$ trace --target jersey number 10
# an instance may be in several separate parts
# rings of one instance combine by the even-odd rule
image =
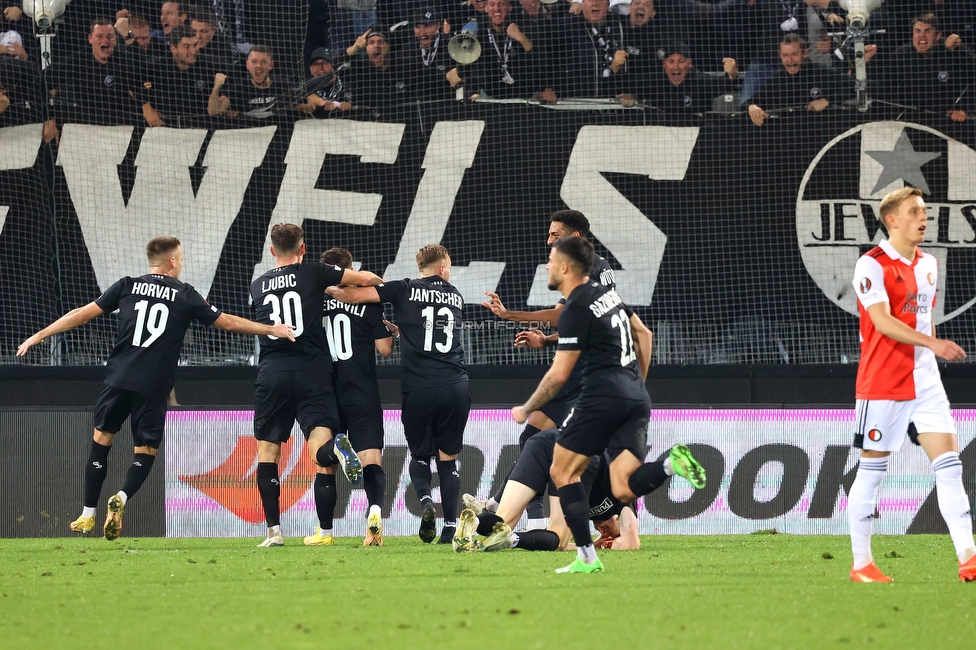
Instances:
[[[324,327],[326,331],[331,356],[333,361],[346,360],[350,359],[353,355],[351,327],[351,321],[348,315],[339,313],[334,316],[326,316],[324,319]]]

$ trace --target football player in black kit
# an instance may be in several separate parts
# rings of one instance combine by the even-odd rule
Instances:
[[[384,435],[383,414],[376,374],[375,351],[388,358],[393,350],[393,337],[384,322],[382,305],[376,303],[357,305],[347,304],[326,296],[324,322],[333,364],[332,380],[339,413],[338,433],[347,434],[362,463],[363,481],[369,507],[367,515],[367,531],[363,541],[363,546],[383,546],[381,505],[385,496],[386,478],[381,462]],[[345,269],[353,269],[353,256],[347,249],[333,248],[322,253],[321,262]]]
[[[524,448],[527,439],[542,430],[561,426],[570,412],[579,394],[581,380],[580,367],[574,367],[573,371],[560,392],[549,402],[531,414],[519,439],[520,448]],[[520,323],[537,323],[550,327],[555,326],[566,300],[562,297],[553,308],[531,312],[508,311],[494,292],[485,292],[490,300],[481,304],[503,319]],[[581,212],[574,210],[558,210],[551,215],[547,235],[547,245],[551,246],[560,238],[566,236],[586,237],[589,233],[589,222]],[[530,329],[516,334],[515,346],[538,348],[555,346],[558,336],[555,332],[547,336],[540,329]],[[615,288],[614,272],[605,258],[596,255],[589,277],[604,286]],[[528,506],[529,528],[545,528],[541,495]],[[488,509],[496,509],[504,487],[504,483],[498,493],[488,500]],[[465,495],[465,506],[474,499]]]
[[[455,533],[459,508],[460,482],[456,464],[470,407],[469,385],[460,338],[457,334],[461,326],[463,298],[450,282],[451,259],[447,249],[438,244],[428,244],[418,251],[416,258],[421,278],[384,283],[376,287],[361,288],[329,287],[328,294],[346,303],[389,302],[395,309],[402,347],[402,422],[411,457],[410,476],[422,508],[419,536],[427,544],[436,537],[436,514],[431,494],[431,478],[430,459],[435,456],[440,483],[444,524],[438,544],[451,544]]]
[[[512,548],[543,551],[563,550],[567,547],[571,534],[565,523],[559,500],[549,475],[558,429],[552,428],[539,433],[528,440],[513,470],[508,478],[496,512],[468,509],[462,511],[454,546],[455,552],[491,551]],[[591,458],[581,480],[589,496],[589,517],[601,535],[600,547],[618,550],[635,550],[640,548],[636,516],[632,508],[613,497],[609,477],[609,459],[605,453]],[[532,530],[513,534],[512,529],[531,500],[546,490],[548,484],[550,492],[551,516],[547,530]],[[486,537],[478,542],[473,539],[473,532]]]
[[[558,393],[578,362],[582,367],[582,384],[579,396],[557,439],[550,473],[558,492],[566,522],[577,544],[578,558],[556,573],[591,573],[604,570],[590,537],[588,497],[581,478],[592,456],[607,452],[610,459],[610,479],[613,496],[627,504],[663,484],[674,472],[686,478],[699,490],[705,484],[704,470],[684,445],[676,445],[665,460],[642,464],[647,453],[646,438],[651,403],[644,384],[650,362],[651,333],[632,310],[622,302],[616,291],[589,280],[595,250],[583,237],[564,237],[554,242],[547,267],[549,289],[558,290],[567,300],[559,318],[557,351],[551,367],[527,402],[512,409],[513,417],[519,424]]]
[[[121,535],[124,507],[149,475],[163,436],[167,399],[175,381],[175,372],[186,331],[193,319],[225,330],[250,335],[274,335],[286,340],[289,346],[295,339],[292,326],[285,324],[263,325],[222,312],[207,303],[193,287],[178,280],[185,259],[179,239],[164,236],[151,239],[146,248],[150,273],[136,278],[125,277],[115,283],[93,302],[71,311],[24,341],[17,350],[17,356],[23,356],[29,348],[54,335],[69,331],[105,313],[119,312],[116,342],[108,359],[105,385],[97,400],[94,417],[94,432],[84,476],[84,509],[82,515],[68,525],[72,531],[88,534],[94,529],[97,502],[107,473],[107,460],[115,435],[129,417],[134,443],[134,459],[121,490],[109,498],[104,532],[106,539],[113,540]]]
[[[318,467],[313,489],[319,524],[314,534],[305,538],[305,545],[333,545],[332,526],[336,499],[336,466],[340,465],[351,483],[358,484],[362,477],[362,466],[346,435],[333,436],[340,423],[331,379],[332,361],[323,322],[323,295],[326,287],[339,284],[364,285],[379,284],[382,280],[373,273],[356,271],[316,262],[302,263],[306,252],[303,229],[297,225],[280,223],[271,228],[271,251],[277,265],[251,283],[252,304],[257,322],[290,324],[295,327],[295,344],[290,345],[274,337],[260,337],[260,358],[255,390],[254,434],[258,442],[257,483],[268,527],[267,537],[258,547],[282,546],[284,542],[280,524],[278,464],[281,444],[288,440],[296,418],[306,439],[307,452]]]

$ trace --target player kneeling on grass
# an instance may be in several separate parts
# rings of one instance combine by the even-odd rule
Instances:
[[[558,429],[551,428],[537,434],[529,439],[507,481],[497,509],[493,513],[467,493],[463,498],[466,508],[461,514],[459,527],[453,545],[456,552],[494,551],[509,548],[546,551],[565,550],[570,543],[571,533],[565,522],[558,496],[549,476]],[[610,485],[608,457],[604,454],[592,457],[581,480],[589,494],[589,510],[590,518],[601,535],[600,547],[621,550],[635,550],[640,546],[634,511],[613,496]],[[550,518],[547,530],[530,530],[513,534],[512,529],[533,498],[545,491],[548,483],[550,490]],[[485,537],[481,540],[474,540],[474,532]]]
[[[109,498],[107,517],[103,528],[106,539],[113,540],[121,536],[124,507],[149,476],[163,436],[168,396],[175,382],[175,372],[186,332],[193,319],[229,331],[254,335],[273,335],[281,339],[283,347],[295,341],[294,328],[288,324],[258,324],[220,311],[207,303],[193,287],[178,280],[184,265],[184,256],[180,241],[174,237],[163,236],[152,239],[146,247],[150,273],[136,278],[125,277],[115,283],[93,302],[73,310],[27,339],[18,347],[17,356],[24,356],[30,348],[51,336],[71,330],[103,314],[118,311],[118,327],[115,345],[106,363],[105,385],[97,400],[94,417],[94,431],[84,476],[84,507],[82,515],[68,525],[72,531],[87,534],[94,530],[97,503],[107,474],[108,456],[116,434],[129,418],[134,444],[134,457],[121,490]]]
[[[959,457],[955,425],[935,357],[951,361],[962,360],[967,354],[955,342],[935,338],[933,315],[938,284],[938,267],[936,257],[917,248],[924,240],[928,218],[921,190],[908,187],[886,194],[880,205],[880,218],[888,237],[857,260],[853,280],[860,316],[861,355],[856,382],[856,427],[853,446],[861,449],[859,468],[848,498],[848,513],[854,561],[850,577],[854,582],[892,582],[872,561],[871,542],[877,488],[886,473],[890,453],[901,449],[912,423],[918,435],[913,439],[928,455],[935,475],[939,509],[949,529],[959,563],[958,572],[961,581],[976,581],[976,546],[973,535],[971,507],[962,481],[963,467]]]
[[[548,288],[559,291],[567,300],[559,316],[557,350],[552,365],[526,404],[512,408],[513,419],[520,424],[558,393],[577,363],[582,363],[582,382],[579,398],[557,437],[550,474],[556,485],[567,524],[577,544],[578,559],[557,573],[591,573],[604,570],[590,538],[588,496],[580,480],[593,455],[609,454],[610,481],[614,497],[627,504],[657,488],[675,472],[685,477],[697,490],[705,486],[705,471],[682,444],[675,447],[664,461],[642,462],[647,453],[646,438],[651,406],[645,383],[651,352],[651,333],[614,290],[589,279],[595,253],[592,244],[584,238],[571,236],[558,239],[551,249],[548,265]]]
[[[270,236],[276,267],[264,273],[251,284],[251,295],[257,321],[268,323],[295,323],[295,343],[289,347],[275,337],[260,337],[260,358],[255,388],[254,434],[258,442],[257,484],[268,527],[268,535],[259,547],[283,546],[284,540],[280,525],[278,464],[281,444],[288,441],[296,419],[307,441],[307,450],[317,469],[313,490],[319,525],[314,534],[305,538],[305,545],[331,545],[333,516],[337,499],[335,470],[339,464],[352,484],[362,482],[362,465],[347,436],[334,434],[340,424],[331,378],[332,364],[327,335],[323,327],[323,296],[327,287],[339,284],[367,286],[383,282],[376,274],[314,262],[304,262],[306,251],[303,229],[297,225],[280,223],[272,227]]]

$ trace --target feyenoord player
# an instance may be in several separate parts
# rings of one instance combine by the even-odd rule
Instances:
[[[955,425],[936,362],[936,356],[952,362],[966,357],[962,348],[952,341],[935,338],[933,315],[938,283],[937,259],[917,248],[924,240],[927,221],[926,206],[918,189],[908,187],[886,194],[880,205],[881,221],[889,237],[857,260],[853,280],[860,316],[861,357],[857,373],[855,447],[861,448],[859,467],[847,501],[854,562],[850,577],[854,582],[891,582],[874,564],[870,547],[877,489],[887,469],[890,453],[901,450],[911,423],[918,434],[913,440],[928,454],[935,475],[939,508],[949,530],[959,562],[959,578],[964,581],[976,581],[976,556],[969,500],[963,486]]]
[[[339,413],[339,433],[347,434],[363,465],[363,482],[369,506],[367,517],[367,531],[363,541],[363,546],[383,546],[381,505],[385,496],[386,478],[381,462],[384,434],[382,409],[376,375],[375,351],[388,358],[393,350],[393,337],[384,322],[382,304],[350,305],[326,296],[324,322],[333,364],[332,380]],[[347,249],[333,248],[322,253],[321,262],[345,269],[353,269],[353,256]]]
[[[451,544],[456,531],[460,492],[460,480],[455,461],[462,448],[463,434],[470,408],[469,384],[464,362],[464,353],[458,333],[462,322],[463,298],[449,281],[452,262],[447,249],[439,244],[427,244],[415,256],[421,278],[387,282],[376,287],[359,288],[329,287],[328,294],[346,303],[389,302],[395,307],[402,349],[402,422],[411,457],[410,476],[422,508],[419,536],[427,544],[436,537],[436,514],[431,494],[430,458],[435,457],[440,483],[444,524],[438,544]]]
[[[561,390],[553,399],[531,414],[519,439],[520,449],[524,449],[526,440],[540,431],[561,425],[569,414],[579,394],[580,386],[580,367],[576,366]],[[500,318],[518,323],[539,323],[548,327],[555,326],[566,299],[562,297],[553,308],[529,312],[507,310],[496,293],[484,292],[490,299],[482,304]],[[556,211],[551,215],[547,233],[547,245],[551,247],[559,238],[566,236],[586,237],[589,233],[589,222],[581,212],[569,209]],[[542,348],[556,345],[558,335],[554,333],[548,336],[538,329],[533,328],[517,334],[515,342],[516,347]],[[590,272],[590,279],[610,288],[615,288],[615,275],[608,262],[602,257],[595,255],[593,267]],[[528,529],[545,527],[541,497],[531,502],[528,508]],[[488,500],[489,509],[497,508],[504,487],[504,483],[499,492]]]
[[[558,491],[566,522],[577,544],[578,558],[556,573],[591,573],[604,570],[590,538],[588,496],[580,479],[592,456],[607,452],[610,459],[610,481],[613,495],[624,503],[630,503],[664,483],[674,473],[684,476],[697,490],[705,486],[705,473],[684,445],[675,446],[664,461],[641,463],[647,452],[646,436],[651,404],[644,383],[651,355],[651,333],[614,290],[588,280],[594,254],[592,245],[583,237],[563,237],[556,241],[550,252],[548,270],[549,288],[560,292],[567,300],[559,318],[557,351],[551,366],[528,402],[511,410],[515,421],[524,424],[528,415],[556,395],[578,362],[582,364],[582,383],[580,395],[558,438],[553,454],[551,476]]]
[[[331,545],[333,515],[337,498],[335,470],[339,464],[352,484],[361,481],[362,466],[347,437],[342,435],[332,437],[339,424],[331,377],[331,357],[323,324],[323,298],[326,287],[342,283],[360,285],[377,284],[383,281],[373,273],[355,271],[315,262],[303,263],[306,252],[303,228],[293,224],[278,223],[271,230],[271,251],[277,265],[251,283],[251,296],[256,321],[294,325],[295,344],[288,344],[275,337],[261,337],[259,366],[255,389],[254,433],[258,443],[257,482],[269,532],[260,547],[283,546],[284,540],[280,526],[278,465],[281,444],[288,440],[296,418],[306,439],[307,452],[318,467],[313,489],[319,524],[314,534],[304,539],[305,545]]]
[[[491,551],[509,548],[551,551],[565,549],[569,542],[571,534],[565,523],[558,497],[549,475],[555,443],[560,430],[552,428],[539,433],[528,440],[507,481],[497,509],[494,513],[483,509],[482,504],[473,504],[477,509],[472,508],[462,511],[454,546],[455,552]],[[589,496],[589,517],[601,535],[600,547],[618,550],[637,550],[640,546],[636,517],[632,509],[612,496],[609,477],[609,458],[604,454],[591,457],[581,480]],[[512,529],[532,499],[546,490],[548,484],[550,493],[550,518],[547,530],[532,530],[513,534]],[[473,539],[474,532],[486,537],[478,542]]]
[[[175,372],[186,331],[193,319],[229,331],[252,335],[274,335],[290,343],[296,339],[289,324],[263,325],[222,312],[207,303],[193,287],[178,280],[185,260],[179,239],[164,236],[152,239],[146,246],[150,274],[134,278],[126,277],[119,280],[93,302],[73,310],[27,339],[18,347],[17,356],[23,356],[31,346],[42,342],[51,336],[71,330],[105,313],[119,311],[116,341],[108,359],[105,383],[95,406],[93,439],[85,469],[83,514],[68,525],[72,531],[88,534],[94,529],[97,502],[107,473],[107,460],[115,435],[129,417],[134,444],[134,457],[121,490],[109,498],[104,533],[106,539],[113,540],[120,536],[125,505],[148,477],[163,437],[167,398],[174,384]]]

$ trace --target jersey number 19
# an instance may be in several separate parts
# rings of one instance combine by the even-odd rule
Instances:
[[[134,308],[137,313],[137,317],[132,342],[133,346],[147,348],[160,337],[165,330],[169,314],[169,309],[165,303],[154,303],[150,308],[148,300],[143,300],[136,303]],[[148,338],[144,337],[148,332]]]

